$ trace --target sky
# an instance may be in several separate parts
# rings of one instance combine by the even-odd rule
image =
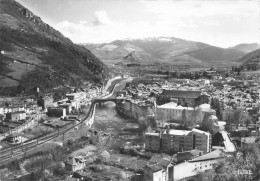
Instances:
[[[75,43],[101,43],[108,42],[119,39],[132,39],[163,36],[180,38],[194,41],[198,41],[225,48],[229,47],[242,43],[260,43],[260,0],[191,0],[113,0],[16,0],[29,9],[35,14],[39,16],[47,23],[69,38]]]

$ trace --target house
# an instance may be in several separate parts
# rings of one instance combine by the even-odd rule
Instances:
[[[24,111],[25,110],[24,105],[14,105],[9,107],[9,112],[15,112]]]
[[[251,144],[258,143],[260,143],[260,138],[254,137],[241,137],[241,148],[244,148]]]
[[[65,166],[66,170],[75,172],[76,171],[84,169],[84,168],[86,165],[86,161],[84,157],[82,156],[73,157],[75,156],[69,156],[68,160],[65,162]]]
[[[18,122],[8,121],[4,121],[0,123],[0,133],[5,133],[21,125],[23,123]]]
[[[6,118],[13,121],[19,121],[27,119],[26,118],[26,112],[24,111],[16,111],[18,112],[14,112],[8,113],[6,114]]]
[[[153,161],[149,160],[147,165],[143,169],[143,180],[146,181],[173,181],[173,168],[174,164],[172,162],[171,158],[165,158],[167,157],[159,159],[155,161]],[[154,159],[153,157],[150,159]]]
[[[13,144],[17,144],[22,142],[22,138],[20,133],[11,133],[13,134],[9,134],[6,138],[6,142],[7,140],[8,142]]]

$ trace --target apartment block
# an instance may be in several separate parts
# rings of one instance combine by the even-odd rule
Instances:
[[[146,133],[145,136],[145,150],[150,151],[159,151],[161,147],[160,144],[161,146],[161,142],[160,133]]]
[[[146,133],[145,138],[145,148],[146,150],[157,151],[161,150],[167,152],[178,152],[187,151],[195,149],[203,151],[205,153],[210,152],[211,148],[211,134],[197,129],[187,130],[176,130],[172,129],[170,130],[166,130],[161,133]],[[160,147],[160,143],[161,141],[161,145]]]

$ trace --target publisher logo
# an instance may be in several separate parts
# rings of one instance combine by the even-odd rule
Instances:
[[[253,174],[251,170],[247,170],[241,169],[242,170],[238,170],[238,174],[241,175],[252,175]]]

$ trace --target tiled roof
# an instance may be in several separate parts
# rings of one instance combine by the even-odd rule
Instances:
[[[201,91],[197,91],[181,90],[163,90],[162,94],[160,95],[167,96],[176,97],[191,98],[197,98],[201,95]]]
[[[209,160],[216,159],[225,157],[226,156],[225,153],[224,153],[220,150],[217,150],[210,152],[203,155],[195,158],[189,161],[192,162],[200,161]]]
[[[163,169],[164,168],[160,165],[156,164],[150,166],[147,166],[155,172]]]
[[[190,153],[194,156],[196,156],[200,154],[201,153],[203,153],[203,151],[195,149],[194,150],[190,150]]]
[[[164,168],[165,168],[170,164],[171,160],[166,158],[163,158],[159,160],[158,163],[160,165]]]

